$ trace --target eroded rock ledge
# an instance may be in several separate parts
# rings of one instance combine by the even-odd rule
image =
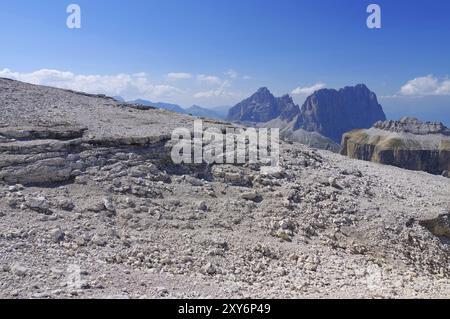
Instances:
[[[56,124],[54,125],[27,127],[5,127],[0,129],[0,181],[12,184],[18,183],[23,184],[42,184],[60,182],[65,182],[81,175],[83,171],[90,167],[122,160],[124,153],[134,153],[143,158],[156,158],[161,159],[169,154],[164,145],[171,137],[164,135],[159,136],[121,137],[103,137],[99,138],[84,134],[88,129],[67,124]]]

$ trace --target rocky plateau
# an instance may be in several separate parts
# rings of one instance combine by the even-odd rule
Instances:
[[[449,177],[450,163],[450,129],[446,128],[442,123],[421,122],[417,119],[413,118],[404,118],[399,121],[394,121],[376,122],[372,129],[364,130],[355,130],[345,134],[343,138],[343,147],[342,154],[350,157],[399,167],[412,170],[420,170]]]

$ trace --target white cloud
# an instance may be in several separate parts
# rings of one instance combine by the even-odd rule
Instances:
[[[240,94],[228,91],[227,89],[231,86],[231,82],[227,80],[222,83],[220,87],[216,89],[207,91],[202,91],[195,94],[194,93],[194,98],[198,99],[215,98],[231,98],[238,97],[241,95]]]
[[[424,77],[419,77],[409,81],[400,89],[400,94],[406,96],[428,96],[432,95],[436,96],[441,95],[450,95],[450,80],[446,79],[440,80],[432,75],[429,75]]]
[[[71,72],[47,69],[43,69],[28,73],[24,73],[14,72],[8,69],[4,69],[0,71],[0,76],[34,84],[50,86],[66,89],[91,93],[100,93],[112,96],[121,96],[128,100],[140,98],[149,99],[163,97],[169,97],[182,91],[172,86],[153,84],[146,73],[106,75],[89,75],[75,74]]]
[[[225,75],[232,79],[236,79],[239,75],[238,72],[232,69],[231,69],[227,71],[226,70]]]
[[[242,80],[250,80],[251,78],[252,77],[248,75],[244,75],[242,78],[244,79]]]
[[[203,82],[212,85],[219,85],[223,84],[222,81],[219,77],[215,76],[201,74],[197,76],[197,79],[201,82]]]
[[[194,94],[194,97],[199,99],[204,98],[208,98],[221,96],[223,93],[223,91],[219,89],[216,90],[204,91]]]
[[[170,80],[177,80],[188,79],[192,78],[192,74],[188,73],[179,72],[179,73],[174,72],[172,73],[168,73],[167,76]]]
[[[135,77],[148,77],[148,74],[144,72],[139,72],[141,73],[136,73],[132,75]]]
[[[213,87],[212,89],[207,89],[196,93],[192,96],[196,99],[211,100],[220,100],[222,101],[232,99],[241,98],[242,94],[229,90],[232,86],[234,80],[239,77],[239,73],[231,69],[223,73],[228,79],[222,79],[216,76],[200,74],[201,75],[197,75],[197,80],[203,84],[209,85]]]
[[[317,91],[326,87],[326,84],[322,83],[317,83],[309,87],[298,87],[294,89],[291,93],[294,95],[310,95]]]

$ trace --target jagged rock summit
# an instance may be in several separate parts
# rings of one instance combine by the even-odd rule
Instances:
[[[355,158],[395,166],[412,170],[422,170],[434,174],[441,174],[447,176],[450,169],[450,130],[441,123],[435,122],[422,122],[415,118],[406,117],[398,121],[390,121],[378,122],[374,124],[373,128],[365,130],[355,130],[345,134],[342,141],[343,147],[342,154]]]
[[[277,99],[266,87],[261,87],[255,94],[241,102],[229,110],[227,120],[238,122],[245,122],[260,123],[269,121],[280,116],[286,117],[290,117],[298,113],[298,105],[297,107],[290,96],[286,95]]]
[[[351,130],[359,128],[370,128],[375,122],[387,120],[382,107],[378,102],[376,95],[363,84],[359,84],[354,87],[346,87],[340,90],[328,89],[320,89],[307,98],[301,108],[293,102],[292,98],[288,94],[279,98],[274,97],[267,88],[261,88],[254,95],[238,104],[230,110],[228,120],[240,122],[251,122],[255,123],[266,122],[268,127],[279,127],[285,131],[285,135],[291,138],[297,136],[296,140],[300,142],[314,141],[308,145],[322,148],[338,150],[338,145],[341,141],[343,134]]]

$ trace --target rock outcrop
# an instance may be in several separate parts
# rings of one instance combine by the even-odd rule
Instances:
[[[419,170],[428,172],[434,174],[440,174],[447,175],[450,168],[450,130],[441,123],[424,123],[414,118],[404,118],[399,121],[393,121],[377,122],[373,128],[365,130],[356,130],[346,133],[343,138],[342,145],[343,147],[342,154],[350,157],[399,167],[412,170]]]
[[[142,161],[147,159],[166,160],[171,153],[166,144],[170,139],[172,130],[178,127],[192,128],[193,118],[188,116],[157,109],[137,104],[122,103],[103,95],[95,95],[28,84],[7,79],[0,79],[0,181],[10,184],[41,185],[69,182],[83,175],[92,167],[121,161],[130,154]],[[213,122],[206,120],[204,125],[221,126]]]
[[[421,221],[420,224],[428,229],[435,235],[439,237],[444,237],[448,240],[450,240],[450,213],[444,213],[433,219],[425,220]]]
[[[106,163],[111,163],[119,161],[125,153],[135,152],[140,154],[141,158],[152,158],[156,159],[155,154],[167,157],[169,152],[164,149],[164,143],[169,140],[171,136],[127,137],[120,138],[116,137],[104,138],[83,137],[84,128],[78,130],[69,126],[57,125],[53,127],[6,128],[0,130],[0,136],[6,137],[0,143],[0,180],[9,184],[40,185],[48,185],[54,183],[68,182],[83,174],[88,168]],[[145,153],[138,151],[145,148]]]

